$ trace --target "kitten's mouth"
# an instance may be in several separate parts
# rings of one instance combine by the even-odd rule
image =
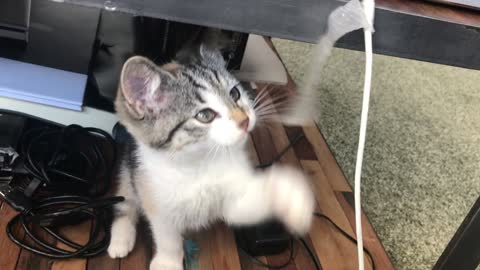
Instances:
[[[242,121],[239,125],[239,128],[245,132],[246,133],[250,132],[249,131],[249,125],[250,121],[248,117],[246,119]]]

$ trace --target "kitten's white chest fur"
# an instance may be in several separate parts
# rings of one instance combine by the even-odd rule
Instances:
[[[178,229],[197,229],[223,217],[223,206],[228,197],[235,193],[237,188],[241,188],[243,182],[249,182],[247,178],[251,173],[251,166],[243,147],[224,149],[213,149],[206,151],[191,152],[178,156],[163,152],[153,151],[149,147],[141,146],[139,152],[140,169],[144,170],[143,177],[135,183],[141,194],[152,194],[146,198],[140,198],[140,200],[151,200],[143,203],[151,203],[158,206],[159,215],[173,222]]]

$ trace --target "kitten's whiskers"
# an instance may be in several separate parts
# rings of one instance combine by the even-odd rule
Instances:
[[[288,95],[286,94],[282,95],[279,95],[272,98],[270,98],[261,103],[258,104],[258,106],[254,106],[255,109],[260,109],[266,106],[271,105],[279,105],[287,102],[288,98]]]
[[[253,105],[254,107],[262,100],[266,97],[268,96],[268,90],[269,90],[267,86],[265,87],[261,90],[260,90],[258,94],[254,100],[254,104]]]
[[[218,152],[221,147],[221,145],[216,145],[214,154],[211,160],[212,162],[216,157]]]

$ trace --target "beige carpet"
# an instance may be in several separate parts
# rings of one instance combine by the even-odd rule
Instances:
[[[400,270],[431,269],[437,259],[480,193],[480,72],[458,68],[390,57],[374,55],[373,85],[364,166],[363,191],[363,207],[380,237],[396,268]],[[328,65],[320,75],[323,81],[320,89],[322,100],[320,127],[349,181],[353,184],[353,178],[363,85],[364,53],[339,49],[335,49]],[[311,45],[281,40],[273,40],[292,77],[299,83],[310,54]]]

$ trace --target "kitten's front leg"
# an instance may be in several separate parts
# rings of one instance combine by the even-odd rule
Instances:
[[[266,185],[267,191],[270,195],[271,205],[275,216],[283,222],[292,233],[300,235],[307,233],[310,227],[312,221],[315,202],[314,196],[306,178],[303,173],[296,169],[284,166],[276,166],[271,168],[267,173]]]
[[[154,240],[156,248],[155,254],[150,264],[150,270],[183,270],[183,241],[181,233],[171,225],[167,225],[164,220],[158,217],[151,219],[149,218],[151,225]]]
[[[303,234],[308,231],[312,220],[314,207],[314,197],[309,186],[306,177],[299,171],[289,167],[273,167],[268,170],[261,173],[246,175],[242,175],[243,179],[229,186],[229,195],[225,201],[224,212],[224,218],[229,223],[237,225],[250,225],[262,222],[270,218],[275,217],[282,221],[293,234]]]
[[[140,199],[142,208],[146,218],[150,225],[153,236],[155,251],[149,267],[150,270],[183,270],[183,241],[181,228],[174,225],[171,216],[179,213],[169,213],[169,207],[162,206],[160,202],[155,199],[156,197],[152,195],[156,189],[144,183],[150,183],[146,181],[142,184],[138,185],[138,193],[142,195]]]

